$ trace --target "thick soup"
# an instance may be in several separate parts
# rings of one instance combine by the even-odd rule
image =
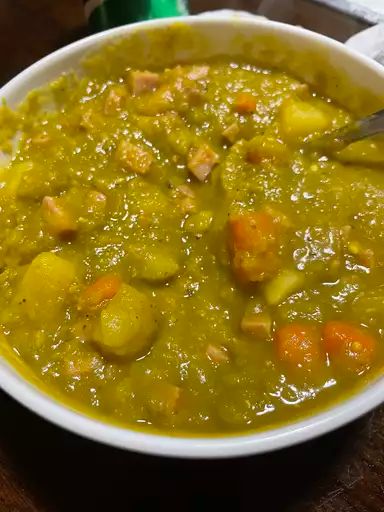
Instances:
[[[238,62],[213,61],[158,71],[122,69],[117,80],[69,76],[57,80],[46,92],[33,94],[16,114],[3,107],[0,127],[4,152],[10,152],[10,136],[17,130],[13,156],[0,172],[1,346],[16,353],[50,390],[67,403],[89,413],[127,426],[182,433],[224,433],[270,427],[322,409],[374,378],[384,362],[382,322],[384,311],[384,176],[381,167],[349,163],[367,155],[380,162],[380,149],[371,141],[333,156],[304,149],[306,138],[351,122],[350,114],[285,73]]]

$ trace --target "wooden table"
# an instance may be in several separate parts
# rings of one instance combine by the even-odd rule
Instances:
[[[136,455],[108,448],[79,438],[50,425],[26,410],[4,395],[0,393],[0,512],[152,511],[156,510],[199,511],[222,509],[277,512],[384,512],[384,407],[347,427],[313,442],[273,454],[229,461],[179,461]],[[0,50],[1,62],[0,81],[5,81],[21,69],[56,48],[86,33],[80,0],[0,0]],[[299,24],[343,40],[365,26],[304,0],[190,0],[193,12],[209,8],[240,8],[262,13],[272,18]]]

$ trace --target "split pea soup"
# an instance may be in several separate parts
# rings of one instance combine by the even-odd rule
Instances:
[[[42,387],[63,402],[90,415],[128,427],[180,434],[224,434],[272,427],[324,409],[352,394],[378,375],[383,364],[384,272],[384,175],[379,160],[384,161],[384,151],[379,142],[365,141],[332,156],[310,149],[304,141],[353,121],[350,113],[286,73],[241,62],[217,60],[159,70],[133,69],[123,66],[115,78],[65,75],[42,91],[33,92],[16,112],[1,107],[0,130],[3,156],[9,156],[0,171],[0,344],[4,352],[15,354],[38,377]]]

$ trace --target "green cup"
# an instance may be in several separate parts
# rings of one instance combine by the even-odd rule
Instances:
[[[124,24],[156,18],[168,17],[184,15],[188,14],[187,4],[187,0],[83,0],[85,11],[91,30],[96,32]]]

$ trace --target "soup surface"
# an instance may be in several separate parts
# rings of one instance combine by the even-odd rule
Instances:
[[[352,115],[284,72],[259,68],[243,62],[214,61],[156,71],[121,69],[116,79],[68,76],[60,78],[45,91],[32,94],[16,114],[3,106],[0,127],[4,155],[11,152],[10,136],[17,132],[11,160],[0,170],[0,306],[1,346],[16,353],[57,397],[86,412],[126,425],[178,433],[225,433],[262,428],[283,423],[325,407],[375,377],[384,360],[382,326],[384,311],[384,176],[379,166],[383,153],[375,142],[363,142],[332,157],[304,145],[307,138],[351,122]]]

